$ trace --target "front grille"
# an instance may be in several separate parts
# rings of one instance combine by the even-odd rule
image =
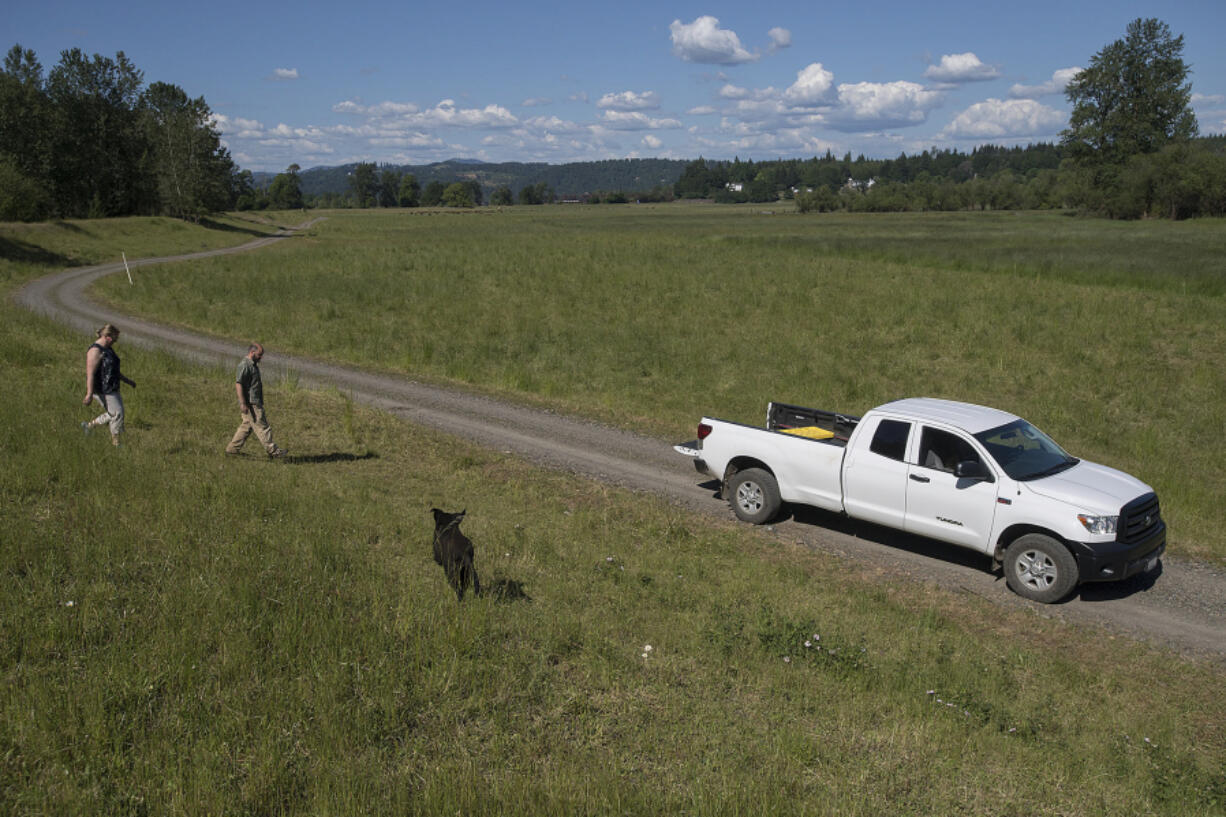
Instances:
[[[1126,544],[1136,543],[1144,540],[1163,524],[1157,494],[1150,492],[1130,502],[1121,509],[1117,527],[1117,541]]]

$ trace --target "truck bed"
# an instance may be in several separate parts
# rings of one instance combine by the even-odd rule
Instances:
[[[819,442],[844,447],[860,418],[835,412],[776,402],[772,402],[768,405],[766,429],[773,431],[787,431],[793,429],[816,427],[833,433],[833,437]]]

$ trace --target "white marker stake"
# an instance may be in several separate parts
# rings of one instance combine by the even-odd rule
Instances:
[[[121,252],[125,266],[125,271],[126,271],[130,286],[133,285],[133,282],[128,263],[126,259],[126,253]]]

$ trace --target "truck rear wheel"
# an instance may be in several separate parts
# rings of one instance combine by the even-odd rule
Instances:
[[[1009,546],[1005,553],[1003,567],[1007,583],[1012,590],[1025,598],[1042,603],[1054,603],[1066,597],[1078,583],[1079,573],[1076,561],[1071,553],[1062,543],[1044,534],[1032,533],[1020,537]]]
[[[781,506],[781,501],[777,481],[768,471],[756,467],[736,472],[729,484],[731,508],[740,520],[755,524],[765,524],[775,517]]]

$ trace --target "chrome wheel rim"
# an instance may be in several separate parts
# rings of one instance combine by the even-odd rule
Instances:
[[[1058,569],[1054,562],[1046,553],[1036,550],[1028,550],[1019,555],[1016,564],[1016,571],[1018,579],[1027,587],[1037,590],[1045,590],[1054,585],[1058,577]]]
[[[760,511],[763,506],[763,491],[757,483],[750,481],[745,481],[737,487],[737,503],[742,510],[751,515]]]

